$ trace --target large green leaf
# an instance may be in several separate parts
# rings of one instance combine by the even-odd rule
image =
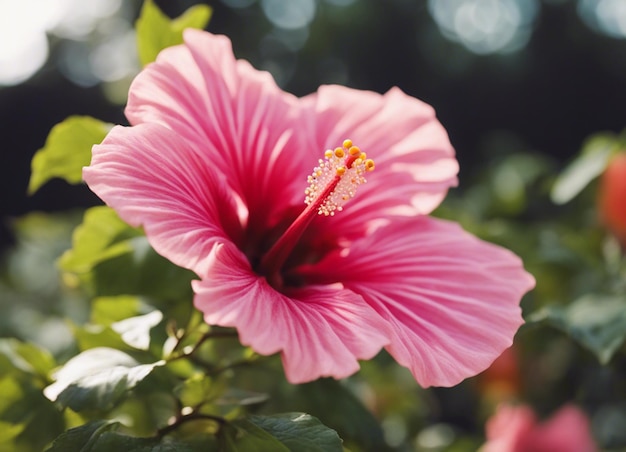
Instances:
[[[584,145],[581,152],[557,178],[551,190],[551,198],[554,203],[559,204],[564,204],[568,202],[581,192],[589,183],[604,171],[611,157],[619,150],[621,145],[616,136],[609,133],[603,133],[592,136]]]
[[[100,347],[84,351],[71,359],[54,375],[56,382],[45,388],[44,393],[50,400],[55,401],[63,407],[69,407],[78,412],[86,409],[97,410],[106,410],[110,409],[126,396],[128,392],[148,376],[156,367],[166,364],[162,361],[142,365],[129,355],[118,350],[104,347]]]
[[[337,432],[325,426],[316,418],[304,413],[285,413],[271,416],[249,416],[249,421],[266,431],[276,438],[291,450],[301,452],[330,452],[334,451],[339,452],[343,451],[342,441],[338,435]]]
[[[36,152],[32,161],[32,172],[28,188],[30,194],[36,192],[41,186],[52,178],[59,177],[72,184],[78,184],[82,179],[82,168],[90,163],[92,146],[101,142],[112,126],[109,124],[88,116],[71,116],[53,127],[49,134],[44,147]]]
[[[527,320],[531,323],[538,322],[545,322],[563,331],[595,354],[602,364],[607,364],[626,338],[626,297],[622,296],[596,295],[585,295],[566,307],[548,306],[530,315]]]
[[[183,39],[182,34],[184,29],[189,28],[203,29],[208,24],[212,10],[208,5],[194,5],[177,18],[172,20],[168,17],[156,6],[152,0],[145,0],[139,18],[136,23],[138,53],[141,64],[145,65],[155,60],[159,52],[165,48],[182,43]]]

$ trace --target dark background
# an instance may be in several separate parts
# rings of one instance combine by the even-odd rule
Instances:
[[[521,50],[508,54],[476,55],[442,36],[423,1],[395,0],[360,0],[344,7],[319,2],[315,18],[310,25],[308,39],[301,49],[295,52],[263,39],[275,31],[256,1],[246,8],[232,8],[219,1],[207,2],[215,9],[208,30],[225,34],[232,39],[236,56],[250,60],[258,68],[283,68],[283,76],[277,78],[283,88],[298,95],[310,93],[321,84],[339,82],[358,88],[384,92],[394,85],[434,106],[457,151],[461,166],[461,187],[484,164],[488,153],[525,149],[551,155],[560,166],[576,153],[585,137],[594,132],[604,130],[621,131],[626,115],[626,41],[602,35],[585,24],[578,13],[576,0],[540,2],[530,41]],[[96,204],[98,200],[83,186],[72,187],[59,180],[50,182],[31,197],[26,195],[32,155],[42,146],[51,127],[71,114],[86,114],[114,123],[124,123],[123,107],[110,104],[99,86],[79,87],[65,78],[55,64],[57,40],[51,40],[51,58],[44,68],[30,80],[18,86],[0,88],[0,138],[2,157],[0,168],[1,213],[0,248],[11,243],[8,220],[34,210],[52,211]],[[171,16],[179,15],[196,1],[171,0],[155,2]],[[138,12],[140,2],[134,2],[134,12]]]

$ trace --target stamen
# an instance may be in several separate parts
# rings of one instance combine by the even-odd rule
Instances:
[[[307,179],[309,185],[305,192],[305,202],[307,206],[263,257],[258,269],[260,273],[264,274],[269,282],[276,287],[282,286],[280,271],[285,261],[308,226],[316,215],[334,216],[335,212],[343,210],[343,205],[350,199],[355,196],[357,187],[366,182],[364,174],[374,169],[374,161],[367,158],[366,154],[353,144],[351,140],[345,139],[340,147],[325,151],[324,158],[319,160],[319,166],[315,167],[312,173]]]
[[[305,202],[308,206],[319,201],[318,214],[322,215],[331,216],[337,211],[341,211],[346,201],[354,197],[357,187],[366,182],[364,173],[374,169],[374,161],[366,158],[366,154],[353,144],[351,140],[347,139],[343,143],[343,147],[325,151],[325,160],[319,160],[319,166],[315,168],[307,180],[309,186],[305,191]],[[330,193],[325,193],[330,184],[334,184]],[[324,199],[320,199],[323,195]]]

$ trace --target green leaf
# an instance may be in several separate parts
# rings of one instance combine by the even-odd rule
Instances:
[[[613,134],[607,133],[595,135],[588,139],[584,145],[581,152],[557,178],[551,190],[551,198],[554,203],[559,204],[564,204],[568,202],[581,192],[589,183],[604,171],[610,159],[615,153],[619,151],[621,145]]]
[[[341,382],[328,378],[324,378],[310,383],[293,387],[293,394],[288,394],[289,400],[283,401],[284,406],[301,409],[312,415],[323,419],[326,424],[336,429],[342,439],[347,442],[353,442],[360,445],[366,450],[374,450],[379,451],[388,450],[381,427],[377,419],[372,415],[358,398]]]
[[[4,450],[2,448],[3,443],[7,443],[11,441],[21,433],[25,429],[25,424],[17,424],[0,421],[0,450]]]
[[[126,396],[128,392],[149,375],[156,367],[164,365],[163,361],[147,364],[140,364],[129,355],[118,350],[102,347],[87,350],[72,358],[54,375],[56,382],[44,389],[44,393],[48,399],[55,401],[63,407],[68,407],[78,412],[89,409],[96,410],[106,410],[110,409]]]
[[[72,184],[76,184],[82,181],[82,168],[90,163],[92,146],[101,143],[112,126],[109,124],[88,116],[71,116],[53,127],[49,134],[44,147],[36,152],[32,161],[32,172],[28,188],[28,193],[33,194],[45,183],[55,177],[60,177]]]
[[[84,425],[69,430],[63,433],[54,440],[50,448],[47,449],[46,452],[62,452],[73,451],[88,452],[92,450],[92,446],[97,440],[99,436],[108,431],[118,428],[120,424],[116,422],[101,420],[90,422]]]
[[[179,17],[173,20],[168,17],[156,6],[152,0],[145,0],[139,18],[136,23],[138,53],[142,66],[155,61],[158,54],[163,49],[183,42],[183,30],[187,28],[203,29],[208,24],[212,11],[208,5],[196,5],[190,8]]]
[[[80,275],[88,273],[100,262],[128,252],[131,250],[127,242],[129,238],[142,236],[141,231],[131,227],[121,220],[113,210],[105,206],[99,206],[88,209],[85,213],[83,222],[74,232],[72,241],[74,246],[64,254],[59,261],[59,265],[62,270]]]
[[[343,451],[342,441],[338,435],[337,432],[325,426],[316,418],[304,413],[285,413],[271,416],[249,416],[249,421],[266,431],[279,440],[292,451],[307,452],[330,452],[334,451],[339,452]]]
[[[290,450],[277,439],[258,426],[248,420],[242,419],[229,424],[224,425],[220,430],[221,450],[228,452],[289,452]]]
[[[91,319],[91,323],[96,325],[109,326],[116,322],[145,313],[146,306],[142,302],[140,298],[136,296],[132,296],[120,295],[122,296],[98,297],[92,301]]]
[[[152,249],[140,230],[131,227],[122,221],[112,209],[103,206],[92,208],[86,211],[83,223],[75,231],[73,238],[73,248],[65,253],[59,261],[60,268],[86,285],[97,295],[103,296],[124,295],[145,295],[164,300],[175,299],[191,296],[190,281],[194,278],[194,274],[173,264],[158,254]]]
[[[0,394],[3,394],[0,398],[0,414],[4,417],[4,413],[15,404],[20,402],[25,396],[24,392],[16,378],[9,376],[0,379]]]
[[[568,306],[549,306],[530,315],[527,320],[530,323],[545,322],[561,330],[594,353],[602,364],[607,364],[626,338],[626,297],[603,295],[585,295]]]
[[[8,450],[25,450],[20,445],[28,444],[32,449],[26,450],[40,450],[63,430],[63,422],[62,415],[56,407],[42,395],[40,384],[33,384],[32,378],[29,379],[26,375],[22,375],[8,376],[0,379],[0,421],[19,427],[12,427],[10,432],[6,432],[4,427],[0,424],[0,437],[3,432],[13,437],[7,441],[13,445]],[[0,444],[0,450],[4,450]]]
[[[199,450],[177,440],[172,438],[166,437],[162,439],[158,438],[141,438],[124,435],[112,431],[108,431],[100,435],[89,450],[89,452],[108,452],[113,451],[136,452],[194,452]],[[207,450],[206,447],[200,450]]]
[[[211,378],[204,374],[195,374],[174,389],[175,394],[184,406],[192,407],[196,407],[210,400],[215,397],[215,392],[213,382]]]
[[[194,452],[199,450],[208,451],[215,450],[206,446],[201,449],[192,447],[176,439],[168,437],[162,438],[155,437],[151,438],[143,438],[128,436],[116,432],[121,423],[102,420],[90,422],[82,426],[71,429],[57,437],[50,448],[45,452],[108,452],[112,451],[135,452]]]
[[[47,350],[43,349],[32,343],[26,343],[13,339],[0,339],[0,353],[8,358],[14,367],[23,371],[46,378],[50,371],[54,368],[55,364],[54,358]]]
[[[111,325],[112,330],[121,335],[122,340],[127,344],[139,350],[148,350],[150,343],[150,331],[163,320],[163,315],[159,310],[154,310],[146,314],[121,320]]]
[[[73,326],[73,332],[79,349],[86,350],[101,347],[111,348],[124,351],[131,352],[135,350],[125,342],[122,339],[119,334],[114,331],[110,326],[106,327],[99,325],[88,324],[83,326]]]
[[[191,281],[195,276],[192,272],[177,266],[158,254],[153,250],[145,237],[136,237],[115,246],[125,246],[126,251],[99,263],[93,268],[92,280],[94,292],[98,295],[110,295],[133,294],[149,296],[157,299],[168,300],[188,299],[192,296],[191,287]]]

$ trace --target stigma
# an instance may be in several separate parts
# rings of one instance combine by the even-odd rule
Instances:
[[[333,150],[329,149],[324,154],[324,159],[319,159],[319,165],[313,169],[312,173],[307,179],[308,186],[305,191],[305,202],[309,207],[316,206],[318,215],[332,216],[337,212],[343,210],[343,206],[347,201],[355,196],[358,187],[366,182],[365,173],[371,171],[375,168],[375,162],[371,159],[348,139],[342,142],[342,147],[338,147]]]
[[[343,205],[350,199],[355,196],[357,187],[366,182],[365,173],[373,170],[375,165],[373,160],[367,158],[366,154],[353,144],[351,140],[344,140],[341,147],[325,151],[324,158],[319,160],[319,164],[307,178],[308,186],[305,191],[305,202],[307,206],[289,226],[262,258],[257,269],[259,273],[264,275],[269,283],[276,288],[282,287],[283,283],[280,271],[288,257],[307,228],[318,215],[332,216],[337,212],[343,210]]]

